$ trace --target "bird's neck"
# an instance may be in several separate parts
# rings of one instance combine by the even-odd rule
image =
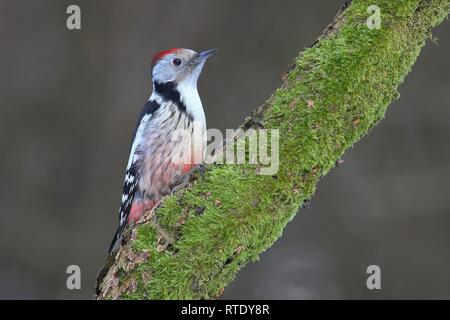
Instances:
[[[205,116],[201,100],[197,88],[196,82],[194,83],[190,81],[182,82],[178,84],[174,82],[159,83],[155,81],[153,84],[153,91],[149,100],[153,100],[161,104],[165,102],[171,102],[176,104],[182,112],[186,112],[188,116],[197,121],[205,122]]]

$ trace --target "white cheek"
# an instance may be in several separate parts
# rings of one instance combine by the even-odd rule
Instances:
[[[171,63],[165,61],[161,61],[154,67],[152,75],[153,81],[157,81],[158,82],[163,83],[176,80],[175,79],[176,73]]]

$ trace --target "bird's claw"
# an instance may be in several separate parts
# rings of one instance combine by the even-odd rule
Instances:
[[[188,186],[191,181],[195,180],[200,177],[201,178],[203,178],[206,171],[206,166],[203,164],[197,164],[191,168],[191,170],[186,173],[179,178],[179,182],[172,188],[171,194],[175,193],[179,190],[184,188]]]
[[[190,176],[190,178],[195,178],[199,177],[203,178],[205,174],[206,170],[206,165],[202,164],[198,164],[194,166],[188,173]],[[199,175],[196,175],[197,174]]]

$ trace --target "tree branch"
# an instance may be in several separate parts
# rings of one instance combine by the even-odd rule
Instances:
[[[383,118],[388,105],[399,96],[397,89],[411,68],[432,28],[444,20],[450,9],[450,0],[356,0],[347,3],[315,44],[300,54],[295,60],[292,68],[283,78],[283,84],[264,105],[256,109],[243,125],[242,129],[257,128],[280,129],[280,166],[276,176],[259,175],[257,165],[224,165],[214,164],[207,167],[204,175],[197,175],[188,188],[179,190],[145,215],[145,219],[127,231],[128,240],[115,256],[110,258],[98,279],[97,299],[207,299],[217,297],[247,262],[258,259],[259,254],[271,246],[302,204],[312,197],[319,179],[330,171],[345,151],[366,134]],[[366,24],[368,6],[376,4],[381,10],[381,29],[370,29]]]

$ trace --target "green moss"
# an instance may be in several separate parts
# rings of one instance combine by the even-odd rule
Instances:
[[[256,260],[261,253],[272,245],[303,202],[312,197],[318,180],[334,167],[343,152],[371,130],[384,116],[387,106],[399,96],[397,89],[417,58],[430,29],[445,18],[450,8],[450,0],[412,0],[408,1],[376,0],[355,0],[343,14],[338,31],[324,38],[315,46],[306,50],[295,59],[295,63],[282,88],[278,89],[267,102],[262,118],[265,128],[280,129],[280,167],[277,176],[263,176],[256,174],[256,167],[251,165],[212,165],[202,177],[189,188],[165,199],[156,212],[156,218],[161,228],[171,235],[173,243],[161,251],[157,250],[159,233],[152,224],[138,226],[131,250],[138,255],[143,252],[151,252],[149,259],[122,277],[121,281],[135,281],[136,288],[122,292],[121,298],[138,299],[206,299],[214,297],[234,278],[238,270],[249,261]],[[381,8],[382,18],[381,30],[370,30],[365,24],[368,17],[367,7],[375,3]]]

